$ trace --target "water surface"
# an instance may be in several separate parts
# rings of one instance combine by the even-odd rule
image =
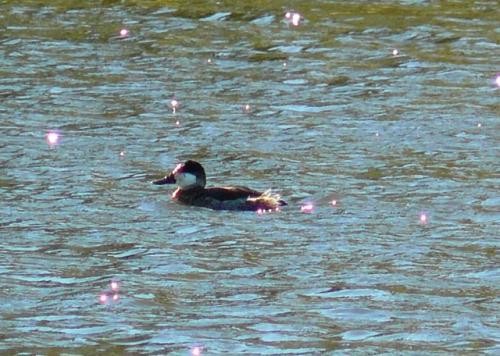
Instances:
[[[4,1],[0,6],[0,187],[3,203],[0,209],[0,352],[188,354],[197,345],[204,354],[433,353],[500,353],[498,231],[500,227],[499,164],[500,153],[499,91],[493,80],[499,70],[498,21],[495,2],[370,1],[218,2],[103,1],[99,4],[56,1],[45,7],[34,1]],[[170,189],[149,184],[187,158],[204,163],[210,184],[239,184],[262,190],[274,188],[290,206],[275,214],[220,212],[182,206],[170,201]],[[287,22],[283,14],[292,9],[303,15],[299,27]],[[56,132],[58,142],[47,143],[47,133]],[[306,202],[315,206],[309,214],[300,210]],[[174,114],[171,107],[173,97],[181,103]],[[120,291],[112,291],[110,281],[118,281]],[[119,37],[125,27],[129,35]]]

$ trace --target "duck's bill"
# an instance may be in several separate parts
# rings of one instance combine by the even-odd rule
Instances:
[[[173,174],[170,174],[161,179],[153,181],[152,183],[157,185],[170,184],[175,184],[176,182],[175,178]]]

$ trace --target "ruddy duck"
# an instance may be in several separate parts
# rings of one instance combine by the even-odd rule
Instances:
[[[205,188],[206,182],[206,175],[204,169],[200,163],[192,160],[189,160],[184,163],[179,164],[172,172],[163,178],[152,182],[154,184],[173,184],[177,183],[178,187],[172,195],[173,199],[185,204],[209,208],[216,210],[243,210],[260,211],[279,210],[280,206],[287,205],[285,201],[281,200],[279,195],[271,193],[270,191],[263,192],[259,192],[246,187],[238,186],[232,186]]]

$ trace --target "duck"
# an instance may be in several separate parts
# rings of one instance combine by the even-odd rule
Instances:
[[[183,163],[178,164],[173,171],[162,178],[151,182],[156,185],[171,184],[177,184],[177,188],[172,195],[172,199],[186,205],[209,208],[215,210],[232,210],[266,212],[281,210],[279,208],[288,204],[281,199],[280,195],[273,193],[269,190],[262,192],[257,191],[244,186],[234,186],[212,187],[206,188],[206,174],[202,165],[194,160],[188,160]]]

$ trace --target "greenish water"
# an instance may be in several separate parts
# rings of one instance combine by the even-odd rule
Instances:
[[[467,353],[499,354],[500,331],[498,326],[499,304],[500,153],[499,89],[494,81],[500,70],[496,1],[447,2],[419,1],[216,2],[144,1],[63,2],[5,1],[0,3],[0,177],[0,353],[137,354],[241,354],[364,354],[387,353],[430,354]],[[239,184],[262,190],[274,188],[290,205],[280,213],[261,215],[242,212],[218,212],[178,205],[170,200],[170,189],[149,184],[185,159],[196,159],[206,167],[209,185]],[[298,27],[289,22],[284,14],[292,10],[302,14]],[[171,102],[174,98],[181,103],[174,113]],[[303,212],[305,203],[313,206],[311,213]]]

